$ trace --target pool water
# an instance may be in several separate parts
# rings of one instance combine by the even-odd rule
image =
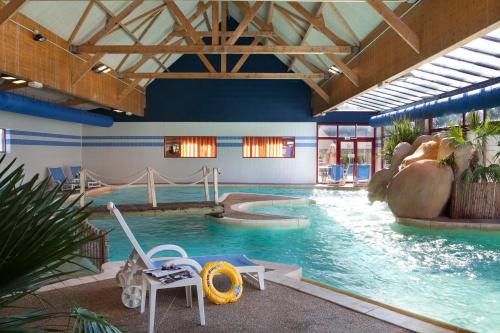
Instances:
[[[303,276],[410,311],[480,332],[500,332],[500,233],[465,230],[429,230],[395,224],[393,216],[384,203],[369,204],[366,191],[343,191],[322,189],[274,187],[222,187],[220,192],[245,192],[315,198],[317,205],[281,205],[252,207],[251,211],[292,216],[308,216],[312,224],[306,229],[267,229],[234,227],[218,224],[208,217],[198,216],[146,217],[128,217],[127,221],[143,247],[147,249],[159,244],[172,243],[182,246],[192,255],[228,253],[244,253],[253,258],[299,265],[303,268]],[[131,247],[117,223],[113,219],[91,221],[101,229],[114,229],[110,234],[110,260],[120,260],[128,257]],[[157,194],[159,202],[200,200],[204,197],[202,188],[159,188]],[[95,204],[104,204],[110,200],[119,203],[146,202],[146,189],[135,188],[112,193],[95,199]]]

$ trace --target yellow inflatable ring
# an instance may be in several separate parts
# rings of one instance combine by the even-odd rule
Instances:
[[[243,289],[243,284],[241,275],[235,267],[228,263],[223,261],[218,261],[214,262],[208,262],[204,267],[201,274],[203,290],[208,299],[215,304],[224,304],[237,301],[241,296]],[[218,291],[213,284],[213,277],[218,274],[223,274],[229,277],[231,281],[231,288],[225,292]]]

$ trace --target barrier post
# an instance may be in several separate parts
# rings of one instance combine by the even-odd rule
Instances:
[[[80,185],[80,196],[81,194],[80,201],[80,207],[83,207],[85,204],[85,194],[86,176],[86,170],[82,168],[79,173]]]
[[[214,198],[214,202],[217,206],[219,204],[218,189],[218,179],[219,169],[217,168],[213,168],[213,172]]]
[[[205,193],[205,201],[210,201],[209,185],[208,180],[209,173],[209,169],[207,166],[203,166],[204,187]]]
[[[151,190],[151,194],[152,204],[153,208],[156,208],[157,206],[156,191],[154,177],[154,171],[151,167],[149,175],[150,177]]]

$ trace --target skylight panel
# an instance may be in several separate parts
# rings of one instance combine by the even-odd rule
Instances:
[[[377,89],[378,92],[390,95],[394,97],[395,98],[399,98],[401,101],[405,101],[407,103],[409,103],[420,100],[421,98],[408,94],[407,92],[405,93],[403,88],[397,87],[389,87],[389,85],[387,85],[382,88]]]
[[[489,36],[500,39],[500,28],[497,29],[485,35],[488,36]]]
[[[454,59],[444,56],[433,61],[432,64],[437,65],[456,70],[465,72],[467,73],[479,75],[488,78],[492,78],[500,76],[500,71],[466,62],[460,60]]]
[[[479,38],[465,45],[466,50],[467,49],[471,49],[475,50],[496,56],[500,56],[500,43],[489,40],[483,38]]]
[[[500,59],[493,56],[482,53],[469,50],[462,48],[458,49],[450,52],[451,53],[446,54],[454,58],[462,59],[469,62],[474,63],[478,65],[484,65],[496,69],[500,69]]]
[[[426,64],[420,67],[421,69],[434,74],[443,76],[449,78],[451,78],[471,83],[478,83],[486,80],[486,78],[465,73],[456,70],[450,69],[445,68],[437,66],[432,63]]]
[[[468,83],[455,80],[447,78],[443,76],[429,73],[417,69],[417,70],[412,71],[411,74],[416,77],[419,78],[432,82],[432,83],[441,84],[445,86],[449,86],[457,88],[465,87],[466,86],[470,84]]]
[[[408,87],[404,87],[403,85],[399,85],[393,84],[394,82],[386,85],[383,87],[390,90],[394,90],[405,94],[410,95],[419,100],[423,98],[433,96],[433,94],[425,93],[424,93],[420,91],[416,91],[413,89],[408,89]]]
[[[434,91],[438,91],[440,93],[451,91],[455,89],[455,87],[443,85],[432,81],[417,77],[408,77],[404,80],[407,82],[415,84],[415,85],[431,89]]]
[[[396,92],[379,88],[375,90],[370,92],[371,94],[394,101],[402,103],[411,103],[415,100],[408,98],[408,96],[407,95],[399,94]],[[415,99],[418,100],[418,98]]]
[[[400,106],[405,104],[405,102],[398,101],[394,100],[390,95],[388,99],[388,97],[383,95],[381,96],[375,91],[370,91],[364,94],[363,95],[364,98],[365,96],[375,100],[379,101],[396,106]]]
[[[394,85],[399,86],[401,86],[407,88],[412,91],[419,92],[426,94],[433,95],[438,95],[444,92],[434,89],[429,88],[425,86],[422,86],[418,84],[413,84],[412,82],[406,81],[405,82],[401,81],[396,81],[391,83]]]
[[[366,94],[359,96],[355,99],[358,101],[361,101],[367,103],[379,106],[383,108],[393,108],[398,106],[399,105],[395,105],[385,102],[379,101],[370,97],[371,96],[366,96]]]

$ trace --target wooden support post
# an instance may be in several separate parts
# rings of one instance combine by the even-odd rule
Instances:
[[[80,185],[80,207],[83,207],[85,204],[85,194],[86,176],[86,170],[82,168],[79,173]]]
[[[156,208],[157,206],[156,195],[155,190],[154,175],[152,167],[148,167],[147,170],[147,181],[148,199],[148,203],[152,204],[152,207]]]
[[[203,169],[204,183],[205,197],[205,201],[210,201],[209,185],[208,180],[209,174],[210,172],[208,167],[204,166]]]
[[[219,203],[218,190],[218,181],[219,169],[217,168],[213,168],[213,177],[214,195],[214,201],[215,205],[218,205]]]

